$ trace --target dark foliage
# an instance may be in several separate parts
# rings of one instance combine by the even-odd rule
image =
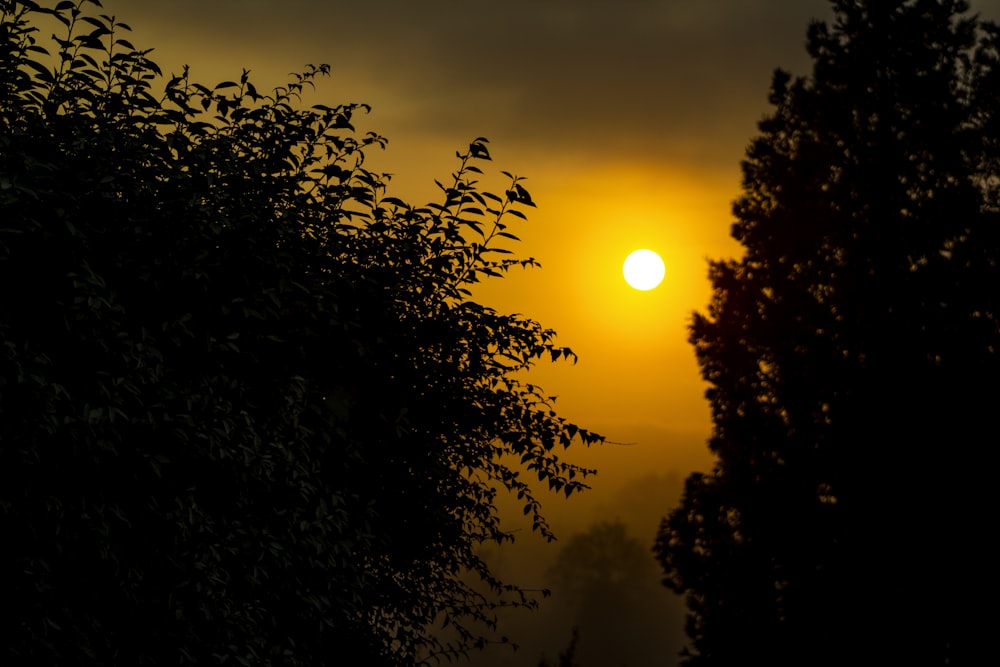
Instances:
[[[313,67],[266,95],[246,76],[206,88],[183,74],[163,80],[154,61],[127,41],[128,26],[95,10],[96,0],[65,1],[47,9],[25,0],[0,0],[0,594],[2,664],[327,664],[402,665],[463,652],[486,641],[497,605],[531,605],[518,587],[497,580],[475,553],[478,543],[512,539],[494,509],[496,493],[516,493],[537,530],[549,534],[534,493],[514,468],[521,466],[550,488],[571,494],[587,472],[558,459],[555,448],[601,440],[557,416],[544,393],[518,379],[535,361],[575,357],[538,323],[481,306],[469,298],[471,284],[533,261],[516,259],[501,244],[515,240],[505,224],[533,202],[517,177],[502,197],[480,190],[475,179],[489,154],[485,139],[473,141],[437,204],[417,209],[385,194],[386,178],[363,167],[364,152],[385,142],[353,131],[351,121],[364,105],[301,107],[300,97],[327,68]],[[430,632],[434,623],[447,624],[451,635]]]
[[[811,76],[798,79],[778,70],[770,92],[774,111],[764,119],[743,163],[744,192],[734,205],[733,235],[746,249],[743,258],[711,264],[714,297],[707,314],[696,314],[691,333],[713,408],[715,469],[689,478],[681,505],[665,519],[655,546],[669,587],[686,595],[689,608],[690,665],[983,664],[996,615],[981,609],[996,602],[996,574],[988,545],[998,509],[987,459],[997,439],[1000,254],[998,28],[966,14],[965,3],[952,0],[837,1],[833,25],[816,22],[809,30],[808,49],[815,62]]]

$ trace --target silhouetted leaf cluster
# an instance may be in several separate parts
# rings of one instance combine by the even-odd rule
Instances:
[[[1,0],[0,7],[0,536],[1,663],[7,664],[405,664],[452,655],[484,643],[497,606],[533,604],[520,588],[498,579],[476,554],[479,543],[513,539],[496,514],[496,494],[516,493],[537,530],[550,535],[531,486],[515,468],[517,460],[548,487],[570,493],[582,489],[587,471],[558,459],[556,449],[601,438],[558,417],[546,395],[520,375],[539,360],[576,357],[554,342],[554,332],[523,316],[502,314],[469,299],[472,284],[534,261],[515,258],[500,244],[516,239],[506,224],[534,202],[513,174],[503,197],[484,191],[474,179],[490,156],[485,138],[473,141],[436,204],[416,208],[386,194],[387,177],[364,168],[365,151],[385,145],[383,137],[356,133],[351,123],[364,104],[302,107],[301,97],[329,67],[311,67],[267,94],[257,90],[247,73],[212,87],[193,82],[186,70],[164,80],[157,65],[125,38],[129,26],[99,11],[97,0],[63,1],[48,9],[28,0]],[[454,640],[443,640],[430,629],[441,621],[454,629]]]
[[[689,477],[682,503],[664,522],[655,547],[670,587],[688,597],[689,665],[982,664],[995,615],[981,613],[977,599],[997,599],[988,534],[997,512],[992,475],[981,461],[997,438],[1000,254],[1000,126],[1000,30],[965,13],[967,5],[954,0],[833,1],[834,23],[813,23],[807,45],[815,64],[809,78],[776,72],[770,98],[774,108],[746,153],[742,196],[734,204],[733,235],[745,248],[742,258],[711,263],[714,297],[707,313],[695,315],[691,334],[712,405],[714,471]]]

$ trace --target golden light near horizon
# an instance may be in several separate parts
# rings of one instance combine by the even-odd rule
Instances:
[[[665,275],[665,264],[657,253],[648,249],[638,249],[629,254],[623,265],[622,272],[627,283],[636,290],[647,291],[655,288],[661,283]]]

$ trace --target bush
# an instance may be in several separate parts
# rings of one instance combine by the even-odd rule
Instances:
[[[538,387],[522,382],[522,372],[541,359],[576,358],[537,322],[482,306],[470,298],[474,283],[535,262],[516,258],[501,244],[517,240],[506,225],[534,203],[514,175],[502,197],[479,188],[479,165],[490,159],[485,138],[472,141],[437,204],[416,208],[386,194],[387,177],[365,169],[364,152],[386,144],[377,134],[357,135],[351,123],[364,104],[302,107],[299,96],[329,69],[311,66],[285,86],[262,95],[246,75],[208,88],[182,74],[163,81],[156,63],[125,39],[129,26],[91,11],[96,0],[64,1],[49,9],[21,0],[0,3],[0,294],[0,508],[4,612],[3,661],[10,664],[158,664],[227,661],[243,664],[405,664],[462,653],[487,641],[498,605],[532,605],[523,590],[497,579],[475,551],[480,542],[510,540],[493,502],[504,489],[520,497],[537,530],[550,534],[524,473],[569,496],[589,471],[559,460],[556,448],[601,438],[560,418]],[[61,32],[47,44],[37,39],[52,23]],[[439,622],[454,628],[449,635],[432,631]]]

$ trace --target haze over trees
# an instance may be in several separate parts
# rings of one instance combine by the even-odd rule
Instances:
[[[63,1],[48,9],[26,0],[0,0],[0,536],[1,663],[7,664],[109,664],[402,665],[458,654],[491,640],[496,607],[533,603],[516,585],[497,579],[475,551],[480,543],[513,539],[496,512],[496,493],[513,492],[536,530],[549,534],[530,480],[568,495],[583,488],[586,471],[559,459],[558,449],[601,439],[558,416],[539,387],[522,383],[520,372],[537,362],[576,357],[536,321],[495,311],[470,300],[471,284],[535,262],[515,257],[503,246],[517,239],[506,227],[534,203],[514,175],[500,196],[481,189],[476,180],[490,155],[484,138],[471,143],[436,204],[416,208],[386,194],[387,177],[364,168],[365,152],[385,144],[381,136],[355,134],[351,122],[364,105],[304,106],[300,99],[328,69],[314,66],[272,92],[260,92],[247,74],[209,88],[182,73],[164,78],[148,52],[129,43],[127,25],[101,13],[96,0]],[[450,635],[430,631],[444,623]]]
[[[815,63],[809,77],[776,71],[770,93],[773,110],[762,122],[743,163],[743,193],[735,203],[733,235],[745,248],[742,258],[712,262],[713,299],[706,313],[695,315],[691,333],[712,406],[714,470],[689,476],[682,503],[665,518],[655,547],[669,587],[687,596],[690,665],[980,664],[995,651],[996,564],[990,544],[997,514],[994,470],[983,462],[997,442],[996,408],[1000,403],[1000,288],[1000,29],[977,18],[958,0],[834,0],[834,21],[810,25],[807,48]]]
[[[585,532],[576,534],[567,539],[549,570],[547,580],[552,591],[551,606],[562,621],[574,629],[571,635],[572,641],[563,653],[570,653],[582,665],[623,665],[632,666],[676,664],[664,655],[671,649],[675,654],[682,644],[679,630],[682,622],[682,609],[668,592],[659,585],[656,563],[649,552],[648,543],[631,535],[622,520],[594,522]]]

